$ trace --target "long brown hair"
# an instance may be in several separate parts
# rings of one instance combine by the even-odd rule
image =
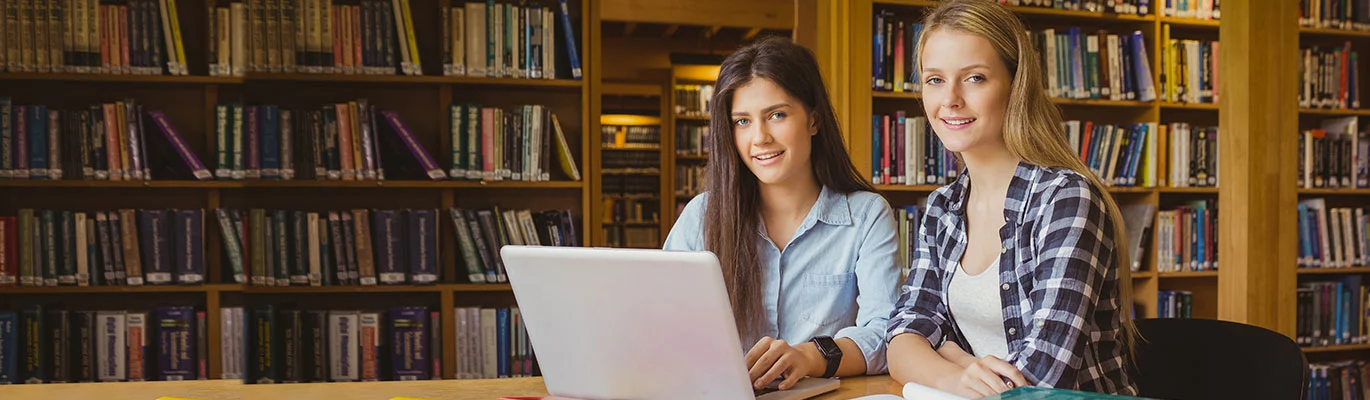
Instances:
[[[705,248],[715,254],[720,262],[740,335],[745,343],[756,341],[764,315],[761,305],[760,290],[762,286],[757,248],[760,219],[760,193],[757,178],[745,165],[732,138],[731,105],[736,90],[755,79],[767,79],[801,102],[808,113],[814,117],[818,127],[817,134],[810,136],[812,172],[818,183],[840,193],[876,190],[861,175],[851,161],[845,149],[837,118],[822,80],[816,59],[809,50],[783,37],[766,37],[742,48],[725,59],[721,66],[710,108],[711,155],[706,167],[707,200],[704,223]]]
[[[1132,286],[1130,267],[1132,262],[1125,223],[1116,201],[1070,146],[1063,128],[1061,111],[1050,99],[1045,89],[1039,56],[1022,22],[1006,7],[987,0],[948,0],[931,10],[924,19],[925,31],[918,43],[915,54],[921,55],[924,40],[937,30],[953,30],[985,38],[993,47],[1010,72],[1012,80],[1003,133],[1005,143],[1010,153],[1030,164],[1070,169],[1087,178],[1103,200],[1112,226],[1119,298],[1118,313],[1123,334],[1122,341],[1129,353],[1134,348],[1136,333],[1130,311]]]

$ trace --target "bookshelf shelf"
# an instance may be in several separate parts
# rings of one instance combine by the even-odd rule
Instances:
[[[1215,111],[1219,110],[1219,105],[1214,103],[1184,103],[1162,102],[1160,107],[1164,110],[1196,110]]]
[[[1297,270],[1299,275],[1329,275],[1352,274],[1370,274],[1370,267],[1351,267],[1347,268],[1298,268]]]
[[[1192,18],[1170,17],[1161,17],[1161,22],[1165,24],[1195,28],[1204,28],[1216,31],[1220,26],[1220,20],[1209,20]]]
[[[1163,187],[1158,189],[1159,192],[1165,194],[1207,194],[1216,195],[1220,192],[1218,187]]]
[[[1007,6],[1019,15],[1064,18],[1082,20],[1099,20],[1117,23],[1134,23],[1138,24],[1156,21],[1153,15],[1131,15],[1107,13],[1094,11],[1074,10],[1062,10],[1050,8],[1023,6]],[[931,7],[936,6],[938,2],[927,0],[876,0],[875,3],[881,5],[891,5],[921,7]]]
[[[444,290],[450,290],[456,292],[511,292],[512,288],[510,284],[447,284],[438,286]]]
[[[1357,196],[1370,195],[1370,189],[1334,188],[1300,188],[1297,192],[1301,195],[1325,195],[1348,196]]]
[[[617,222],[608,221],[601,223],[605,226],[639,227],[659,227],[661,223],[654,221],[633,221]]]
[[[219,84],[241,84],[244,80],[240,77],[186,76],[164,75],[135,75],[113,74],[63,73],[12,72],[0,73],[0,80],[7,81],[55,81],[105,83],[169,84],[189,84],[196,85]]]
[[[1324,28],[1300,27],[1299,30],[1300,37],[1304,35],[1330,37],[1354,37],[1363,38],[1370,37],[1370,31],[1364,31]]]
[[[1157,277],[1157,274],[1153,271],[1137,271],[1133,272],[1131,276],[1133,280],[1152,279]]]
[[[1360,344],[1328,346],[1311,346],[1302,348],[1305,353],[1323,353],[1340,352],[1353,351],[1370,350],[1370,343],[1362,343]]]
[[[1370,109],[1327,109],[1305,108],[1301,108],[1298,112],[1302,115],[1314,115],[1337,116],[1370,116]]]
[[[921,99],[923,95],[919,92],[895,92],[873,91],[871,95],[875,98],[894,99]]]
[[[309,293],[438,293],[444,290],[440,285],[372,285],[362,286],[348,285],[346,286],[246,286],[241,290],[246,294],[286,294]]]
[[[346,83],[401,84],[432,85],[452,84],[459,85],[483,85],[540,88],[579,88],[584,85],[584,81],[571,79],[531,79],[437,76],[376,75],[356,74],[319,74],[297,73],[253,73],[244,78],[242,83],[265,82],[313,82]]]
[[[181,181],[175,180],[125,181],[85,180],[0,180],[0,188],[162,188],[185,189],[218,188],[232,188],[241,187],[244,182],[238,181]]]
[[[86,293],[202,293],[212,291],[235,291],[242,285],[230,284],[209,284],[207,285],[153,285],[131,286],[58,286],[28,287],[20,286],[0,288],[0,294],[63,294]]]
[[[1061,106],[1078,106],[1101,107],[1138,108],[1149,108],[1153,106],[1154,102],[1150,102],[1127,100],[1114,100],[1084,99],[1052,98],[1052,102]]]
[[[1125,193],[1151,193],[1156,191],[1156,188],[1148,187],[1140,187],[1118,186],[1108,187],[1108,192],[1118,194]]]
[[[648,147],[643,146],[629,147],[607,147],[602,147],[602,150],[607,151],[659,151],[662,149],[658,146]]]
[[[1157,273],[1157,277],[1164,279],[1178,279],[1185,278],[1183,279],[1202,278],[1217,278],[1219,275],[1219,271],[1196,271],[1192,272],[1161,272]]]

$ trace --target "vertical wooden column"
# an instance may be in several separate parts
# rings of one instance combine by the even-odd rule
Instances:
[[[825,85],[828,91],[848,148],[852,147],[850,131],[857,128],[852,122],[858,119],[852,108],[852,99],[855,98],[849,85],[853,71],[859,71],[860,63],[850,58],[855,55],[850,44],[853,26],[848,21],[857,2],[845,0],[795,0],[795,19],[793,39],[815,53]],[[869,59],[865,64],[869,71]]]
[[[1258,3],[1239,1],[1224,3],[1220,35],[1220,107],[1219,168],[1220,177],[1219,252],[1221,259],[1219,286],[1218,318],[1264,327],[1291,336],[1295,333],[1296,240],[1296,179],[1297,143],[1298,7],[1297,2],[1279,1]]]
[[[602,236],[603,207],[601,202],[603,177],[600,171],[601,145],[599,133],[601,124],[599,119],[602,114],[603,70],[603,45],[601,5],[599,1],[588,1],[585,7],[584,30],[587,39],[583,41],[585,53],[581,58],[586,61],[583,66],[585,85],[582,91],[584,102],[582,108],[584,119],[582,137],[582,207],[583,211],[581,245],[586,247],[605,246],[605,240]]]

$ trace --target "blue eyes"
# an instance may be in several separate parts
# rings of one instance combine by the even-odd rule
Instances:
[[[972,75],[966,78],[966,82],[977,83],[981,83],[985,82],[986,78],[982,75]],[[925,84],[934,85],[941,85],[944,81],[939,77],[931,77],[925,80]]]
[[[746,118],[740,118],[733,121],[736,126],[747,126],[752,122]],[[788,115],[783,112],[776,111],[769,115],[770,119],[783,119]]]

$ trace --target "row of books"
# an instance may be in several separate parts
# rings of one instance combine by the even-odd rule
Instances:
[[[1157,99],[1145,40],[1141,31],[1136,31],[1126,34],[1115,34],[1103,29],[1093,32],[1084,32],[1078,27],[1063,29],[1048,29],[1030,32],[1037,50],[1041,56],[1042,70],[1046,75],[1047,90],[1050,96],[1060,98],[1152,101]]]
[[[710,147],[710,143],[709,126],[705,125],[689,124],[678,124],[676,128],[676,155],[704,156],[708,155]]]
[[[645,175],[618,175],[610,174],[603,177],[601,185],[601,192],[605,195],[634,196],[640,196],[646,194],[654,195],[659,191],[660,183],[658,176]]]
[[[249,384],[317,382],[397,381],[441,379],[442,339],[440,313],[421,306],[400,306],[381,309],[345,310],[308,310],[272,305],[249,307],[229,307],[221,309],[221,361],[223,379],[240,379]]]
[[[478,210],[453,208],[448,210],[456,231],[461,262],[466,268],[468,280],[472,283],[503,283],[508,281],[499,249],[507,245],[529,245],[578,247],[580,243],[570,210],[547,210],[535,213],[528,210],[502,210],[497,206],[491,209]]]
[[[356,4],[337,4],[329,0],[245,0],[231,3],[226,7],[209,6],[206,49],[211,76],[241,76],[246,72],[329,73],[422,75],[418,46],[415,40],[411,10],[408,0],[363,0]]]
[[[714,85],[701,85],[677,84],[674,88],[675,104],[675,111],[676,115],[703,117],[710,117],[710,110],[711,100],[714,93]]]
[[[893,92],[921,92],[921,79],[915,66],[916,62],[915,47],[924,30],[924,26],[921,22],[921,16],[903,15],[898,14],[899,9],[879,9],[874,12],[873,34],[872,89],[876,91]]]
[[[506,109],[475,104],[451,104],[450,109],[451,118],[450,131],[452,164],[449,176],[453,179],[496,181],[506,180],[521,181],[548,181],[552,179],[552,165],[556,162],[567,179],[580,180],[580,175],[564,133],[556,115],[546,105],[520,105]]]
[[[1370,1],[1364,0],[1300,0],[1300,14],[1299,24],[1306,27],[1357,30],[1370,30]]]
[[[1157,215],[1157,252],[1156,271],[1161,272],[1179,272],[1210,271],[1218,269],[1218,208],[1215,200],[1200,200],[1186,203],[1171,210],[1160,211]]]
[[[1342,361],[1310,363],[1308,371],[1308,385],[1305,399],[1312,400],[1345,400],[1370,399],[1370,363],[1364,360],[1342,360]]]
[[[433,284],[439,281],[438,255],[438,212],[431,209],[388,210],[384,209],[360,209],[320,212],[254,209],[246,210],[215,209],[224,245],[224,255],[235,282],[263,286],[303,286]]]
[[[364,99],[327,105],[315,110],[283,110],[277,105],[219,104],[216,108],[217,167],[213,175],[219,179],[278,180],[304,179],[325,180],[444,179],[446,175],[396,112],[379,110]]]
[[[1298,188],[1363,188],[1370,187],[1370,152],[1370,141],[1365,137],[1367,133],[1359,129],[1358,118],[1352,116],[1325,120],[1321,121],[1318,128],[1304,130],[1299,133],[1298,166]]]
[[[498,308],[459,307],[455,309],[456,335],[457,379],[482,379],[535,376],[541,375],[522,315],[517,307]]]
[[[1148,6],[1152,0],[1055,0],[998,0],[1000,4],[1015,6],[1023,6],[1056,9],[1063,10],[1100,12],[1109,13],[1137,15],[1145,15],[1150,13]]]
[[[19,209],[16,216],[0,216],[0,286],[97,286],[202,284],[205,280],[203,209],[124,209],[86,213],[61,210]]]
[[[615,248],[644,248],[651,249],[660,248],[661,244],[661,231],[659,227],[653,226],[631,226],[605,225],[601,231],[604,235],[607,246]]]
[[[145,109],[132,98],[71,110],[50,109],[44,105],[18,105],[7,97],[0,97],[0,179],[136,180],[167,179],[209,179],[209,173],[165,114],[159,111]]]
[[[901,271],[899,282],[905,282],[910,272],[919,243],[918,237],[922,223],[921,213],[922,209],[916,205],[893,206],[893,210],[898,226],[897,237],[899,260]]]
[[[1167,17],[1192,18],[1206,20],[1219,20],[1221,15],[1221,0],[1165,0],[1162,9],[1163,15]]]
[[[660,173],[661,160],[659,155],[655,153],[641,152],[609,152],[601,155],[601,171],[605,174],[655,174]]]
[[[1358,54],[1348,40],[1344,45],[1332,47],[1313,46],[1300,48],[1299,79],[1299,106],[1303,108],[1346,109],[1359,109],[1359,95],[1360,91]]]
[[[1300,282],[1297,292],[1297,330],[1296,341],[1299,345],[1312,347],[1357,344],[1365,343],[1367,339],[1367,315],[1370,311],[1366,306],[1370,304],[1366,297],[1370,295],[1370,287],[1363,286],[1361,277],[1357,275],[1348,275],[1335,280],[1324,280]]]
[[[443,25],[443,74],[450,76],[498,77],[524,79],[583,78],[572,21],[566,0],[557,0],[553,8],[543,6],[540,1],[515,3],[467,2],[460,6],[439,9]]]
[[[1358,207],[1329,207],[1325,199],[1320,198],[1302,199],[1298,205],[1299,250],[1299,268],[1344,268],[1370,265],[1370,239],[1366,238],[1370,230],[1370,222],[1366,218],[1365,210]]]
[[[660,148],[661,138],[661,128],[657,126],[634,126],[612,125],[602,125],[601,130],[601,143],[603,149],[640,149],[655,150]]]
[[[27,0],[0,2],[0,69],[12,72],[129,74],[152,75],[189,75],[187,66],[176,1],[160,0],[125,0],[114,4],[88,0]]]
[[[159,307],[154,310],[83,310],[49,309],[39,305],[25,307],[18,311],[0,311],[0,384],[27,384],[97,382],[195,380],[207,378],[207,333],[205,312],[184,306]]]
[[[1157,300],[1157,318],[1192,318],[1192,293],[1188,291],[1178,290],[1159,290]]]
[[[701,165],[677,165],[675,178],[676,186],[674,189],[676,195],[685,199],[692,198],[702,193],[706,190],[706,168]]]
[[[603,222],[607,224],[620,223],[654,223],[659,221],[659,198],[653,197],[625,197],[605,196],[602,200],[604,215]]]
[[[1219,71],[1219,61],[1220,47],[1218,41],[1170,39],[1170,25],[1165,25],[1163,35],[1164,46],[1161,51],[1161,99],[1168,102],[1217,104],[1220,98]]]
[[[874,115],[872,121],[873,132],[872,139],[871,175],[873,184],[895,184],[910,185],[931,184],[942,185],[953,181],[959,172],[961,161],[950,151],[946,149],[929,124],[927,118],[922,116],[907,116],[905,111],[900,110],[891,115]]]

